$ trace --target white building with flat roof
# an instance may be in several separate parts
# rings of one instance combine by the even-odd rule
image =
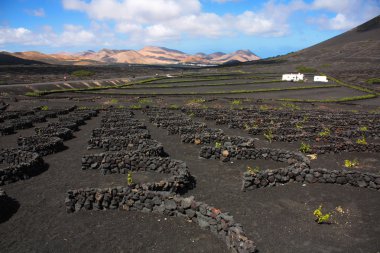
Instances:
[[[297,73],[299,74],[283,74],[282,77],[282,81],[294,81],[292,82],[303,81],[304,79],[304,74],[303,74]]]
[[[314,76],[314,82],[328,82],[327,76]]]

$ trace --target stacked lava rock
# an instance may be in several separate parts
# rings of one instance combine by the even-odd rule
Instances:
[[[0,185],[12,183],[21,180],[27,179],[31,176],[43,170],[44,163],[41,157],[36,153],[14,149],[0,149]]]

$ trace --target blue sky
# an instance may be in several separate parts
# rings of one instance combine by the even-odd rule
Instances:
[[[87,50],[98,50],[103,48],[120,49],[140,49],[146,45],[162,46],[183,51],[189,53],[222,51],[227,53],[240,49],[249,49],[261,57],[267,57],[298,50],[320,42],[346,31],[380,14],[380,0],[215,0],[0,0],[0,50],[11,51],[25,51],[34,50],[47,53],[60,52],[75,52]]]

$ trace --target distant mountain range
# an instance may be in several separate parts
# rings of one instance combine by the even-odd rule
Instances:
[[[223,64],[229,62],[243,62],[259,60],[260,58],[249,50],[241,50],[228,54],[217,52],[210,54],[198,53],[194,55],[190,55],[183,52],[162,47],[147,46],[140,50],[121,50],[103,49],[97,52],[91,50],[78,53],[64,53],[46,54],[39,52],[33,51],[9,53],[10,52],[0,52],[0,61],[4,63],[1,59],[7,59],[12,57],[14,63],[14,57],[21,59],[20,62],[26,62],[22,60],[41,62],[41,63],[56,64],[85,65],[116,64],[114,63],[141,64],[147,64],[151,65],[160,64],[204,64],[208,65],[213,64]]]

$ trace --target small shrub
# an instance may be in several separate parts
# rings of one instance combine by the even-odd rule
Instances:
[[[315,220],[318,224],[329,223],[329,220],[331,215],[330,213],[324,214],[322,212],[322,205],[320,205],[318,209],[314,210],[313,215],[315,216]]]
[[[215,148],[221,148],[222,147],[222,143],[220,142],[216,142],[215,144]]]
[[[174,110],[176,110],[180,108],[180,106],[175,104],[171,104],[169,107],[169,109]]]
[[[45,111],[49,110],[49,107],[45,105],[46,106],[42,106],[41,105],[40,110]]]
[[[242,101],[240,100],[234,100],[230,103],[233,105],[241,105],[242,103]]]
[[[128,185],[132,185],[133,183],[132,173],[129,171],[127,175],[127,183]]]
[[[302,141],[301,146],[299,150],[303,153],[309,153],[311,151],[311,147],[310,145],[303,142]]]
[[[194,99],[191,99],[187,102],[189,103],[200,104],[206,102],[206,100],[202,98],[198,98]]]
[[[264,111],[266,111],[270,109],[270,107],[266,105],[261,105],[259,108],[259,110]]]
[[[152,100],[147,98],[141,98],[143,99],[139,99],[138,103],[141,104],[148,104],[152,103]]]
[[[324,128],[324,130],[318,133],[318,136],[323,137],[331,136],[329,135],[331,134],[330,129],[326,128]]]
[[[297,122],[295,126],[297,130],[298,128],[299,130],[303,128],[303,124],[301,122]]]
[[[363,126],[358,129],[362,132],[364,132],[368,131],[368,128],[366,126]]]
[[[258,166],[254,167],[247,166],[247,172],[251,173],[249,174],[255,175],[260,172],[260,168]]]
[[[362,138],[357,139],[356,143],[362,145],[367,145],[368,144],[364,136],[362,136]]]
[[[268,130],[264,133],[264,137],[271,143],[273,139],[274,136],[273,135],[272,130],[268,129],[270,130]]]
[[[245,130],[256,129],[260,128],[259,127],[257,123],[253,123],[251,127],[248,123],[244,123],[244,126],[243,126]]]
[[[114,98],[110,100],[109,103],[110,104],[116,104],[120,101],[119,100]]]
[[[129,109],[136,109],[134,110],[142,109],[142,106],[139,104],[134,104],[136,105],[131,105],[130,104]]]
[[[302,109],[298,106],[292,103],[284,102],[283,104],[282,102],[282,106],[285,108],[288,108],[292,110],[298,110]]]
[[[351,161],[352,160],[346,160],[344,161],[344,165],[346,168],[350,168],[357,167],[359,164],[358,160],[356,157],[355,159]]]

